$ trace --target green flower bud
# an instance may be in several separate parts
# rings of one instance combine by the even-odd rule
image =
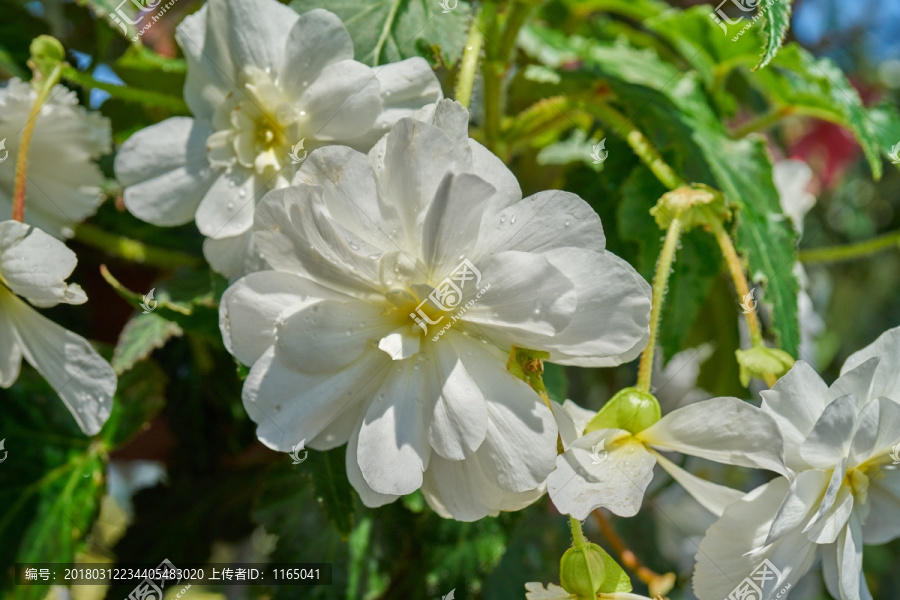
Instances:
[[[680,218],[684,232],[698,226],[710,226],[714,221],[721,222],[730,220],[731,214],[725,203],[723,195],[717,191],[701,184],[696,184],[691,187],[686,186],[668,192],[661,197],[656,206],[651,209],[650,213],[655,219],[660,229],[667,229],[675,217]]]
[[[591,543],[586,543],[582,548],[571,548],[565,552],[560,561],[560,578],[561,586],[568,592],[582,598],[595,598],[605,578],[605,569],[602,550],[598,545]]]
[[[649,427],[661,418],[660,406],[657,400],[652,394],[629,387],[620,391],[611,398],[590,421],[584,430],[585,434],[598,430],[612,428],[625,430],[635,434]]]
[[[739,375],[741,383],[746,388],[749,384],[751,377],[763,378],[764,374],[769,373],[779,378],[792,367],[795,361],[791,355],[781,349],[758,346],[746,350],[737,350],[736,355],[740,370]]]
[[[61,62],[65,60],[65,51],[63,46],[56,38],[46,35],[40,35],[33,39],[30,45],[31,60],[30,61],[32,68],[43,77],[48,76],[53,69]]]

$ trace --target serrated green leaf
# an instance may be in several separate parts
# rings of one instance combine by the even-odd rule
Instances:
[[[768,0],[768,7],[761,9],[764,14],[765,22],[763,26],[763,30],[766,36],[766,40],[763,52],[754,70],[763,68],[770,63],[777,53],[782,44],[790,26],[790,22],[792,11],[792,0]]]
[[[460,58],[467,36],[467,24],[471,8],[467,2],[459,1],[455,8],[447,12],[442,12],[440,3],[435,0],[335,0],[327,4],[327,9],[339,16],[346,26],[354,43],[356,60],[372,66],[389,63],[416,56],[430,57],[432,49],[437,48],[446,64],[453,64]],[[293,0],[289,5],[300,14],[323,6],[319,0]]]
[[[874,130],[878,140],[879,146],[884,156],[900,169],[900,112],[895,104],[888,102],[883,102],[869,109],[868,115],[874,126]]]
[[[164,371],[154,362],[142,362],[119,377],[112,413],[99,434],[105,440],[110,448],[118,448],[140,431],[141,427],[160,411],[165,403],[164,392],[168,378]]]
[[[133,367],[136,363],[145,359],[155,350],[163,347],[171,338],[181,336],[184,332],[177,324],[153,313],[136,315],[129,320],[121,332],[110,364],[119,376]]]
[[[783,48],[767,68],[756,72],[747,80],[773,105],[773,109],[780,110],[785,114],[796,113],[808,115],[838,124],[851,130],[866,156],[875,179],[879,179],[883,171],[875,126],[868,116],[861,99],[842,71],[828,58],[815,59],[808,51],[795,44],[789,44]]]
[[[346,475],[345,457],[346,447],[341,447],[324,452],[318,453],[308,461],[309,467],[312,477],[316,498],[320,506],[342,537],[346,538],[351,532],[353,528],[354,492]]]

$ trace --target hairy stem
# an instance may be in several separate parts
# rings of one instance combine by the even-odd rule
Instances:
[[[26,183],[26,176],[28,164],[28,153],[34,128],[41,110],[46,102],[51,91],[59,80],[65,63],[58,63],[44,80],[30,111],[29,116],[23,131],[17,157],[13,198],[13,205],[12,218],[17,221],[24,222]]]
[[[641,391],[649,393],[652,374],[654,353],[663,303],[669,278],[677,249],[682,228],[680,218],[674,217],[667,230],[665,240],[659,256],[652,286],[652,299],[650,319],[650,336],[648,344],[641,355],[639,366],[636,388]]]
[[[739,257],[730,237],[721,222],[714,220],[712,230],[720,248],[739,297],[746,298],[750,293],[749,284]],[[755,310],[743,310],[753,346],[764,346],[760,323]],[[776,383],[776,376],[771,373],[764,373],[764,380],[770,388]]]
[[[583,548],[587,545],[587,541],[583,533],[582,525],[580,521],[569,515],[570,526],[573,540],[573,547],[577,549]]]
[[[461,61],[455,94],[455,99],[467,109],[470,103],[479,58],[484,40],[483,31],[477,21],[471,24],[463,55]],[[479,13],[479,20],[485,11],[483,6]]]
[[[799,255],[801,262],[812,263],[834,262],[861,258],[891,248],[900,249],[900,231],[865,241],[841,246],[811,249],[801,251]]]
[[[498,54],[497,40],[499,33],[497,18],[497,5],[489,0],[483,3],[481,11],[484,34],[487,40],[485,47],[485,58],[482,64],[482,69],[484,88],[484,129],[486,146],[497,154],[502,114],[502,102],[501,83],[505,66],[503,57]]]

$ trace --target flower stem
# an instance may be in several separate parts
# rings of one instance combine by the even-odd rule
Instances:
[[[800,262],[811,263],[834,262],[854,259],[870,255],[894,247],[900,250],[900,231],[898,231],[862,242],[840,246],[813,249],[800,251]]]
[[[488,148],[499,155],[498,146],[502,113],[502,105],[501,82],[505,68],[503,60],[498,54],[497,38],[499,33],[497,18],[497,4],[490,0],[486,0],[481,9],[482,20],[488,42],[485,46],[485,56],[482,67],[484,90],[484,123],[485,141]]]
[[[587,545],[587,541],[583,533],[582,525],[580,521],[569,515],[570,526],[573,540],[573,547],[577,549],[583,548]]]
[[[686,184],[664,160],[652,144],[633,122],[618,111],[607,104],[602,102],[589,102],[584,107],[587,111],[597,118],[607,123],[610,127],[618,132],[625,132],[625,139],[634,152],[664,186],[673,190]]]
[[[672,589],[675,579],[674,573],[669,573],[661,575],[642,564],[634,553],[625,544],[604,514],[598,509],[591,513],[601,530],[603,534],[620,558],[622,564],[637,575],[640,580],[649,586],[651,592],[663,595],[667,593]]]
[[[37,119],[51,91],[59,80],[63,69],[63,63],[58,63],[44,80],[31,109],[27,122],[23,131],[17,157],[14,189],[12,218],[17,221],[24,222],[25,199],[26,189],[26,177],[28,162],[28,153],[32,136]]]
[[[200,266],[204,261],[194,256],[176,251],[148,246],[136,240],[104,231],[90,224],[82,223],[75,230],[75,239],[85,244],[102,250],[111,255],[119,257],[132,262],[165,269],[186,266]]]
[[[471,24],[460,66],[455,94],[455,99],[468,109],[470,103],[478,61],[481,52],[484,39],[483,32],[477,21]],[[483,5],[478,16],[480,20],[484,12]]]
[[[674,217],[667,230],[665,240],[658,259],[657,266],[652,287],[652,299],[650,319],[650,337],[647,346],[641,355],[639,366],[636,388],[641,391],[649,393],[650,388],[655,347],[663,303],[668,282],[678,245],[682,228],[680,218]]]
[[[750,293],[749,284],[739,257],[730,237],[721,222],[714,221],[712,227],[713,232],[724,258],[735,287],[737,293],[740,298],[746,298]],[[765,346],[758,317],[755,310],[743,311],[753,346]],[[770,388],[776,383],[776,376],[771,373],[764,373],[764,380]]]
[[[738,126],[730,135],[734,139],[739,139],[745,137],[751,133],[763,131],[767,129],[792,112],[790,107],[779,107],[757,116]]]
[[[149,90],[138,89],[131,87],[101,82],[82,72],[70,66],[66,66],[61,74],[63,78],[82,87],[101,90],[116,98],[131,102],[164,108],[175,113],[188,114],[189,110],[185,102],[180,98]]]

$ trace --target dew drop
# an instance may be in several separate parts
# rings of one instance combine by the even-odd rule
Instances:
[[[229,202],[227,205],[227,209],[230,210],[231,210],[234,208],[234,204],[233,202]]]
[[[348,328],[345,332],[346,336],[350,337],[353,333],[352,329]]]
[[[247,193],[247,191],[243,188],[239,190],[239,196],[242,198],[246,197]]]
[[[500,222],[501,224],[505,222],[506,220],[506,219],[505,215],[500,217]]]
[[[515,215],[513,215],[510,220],[511,225],[512,224],[515,224],[517,219],[517,216]]]
[[[564,227],[569,227],[570,225],[570,220],[566,219],[564,222]]]

